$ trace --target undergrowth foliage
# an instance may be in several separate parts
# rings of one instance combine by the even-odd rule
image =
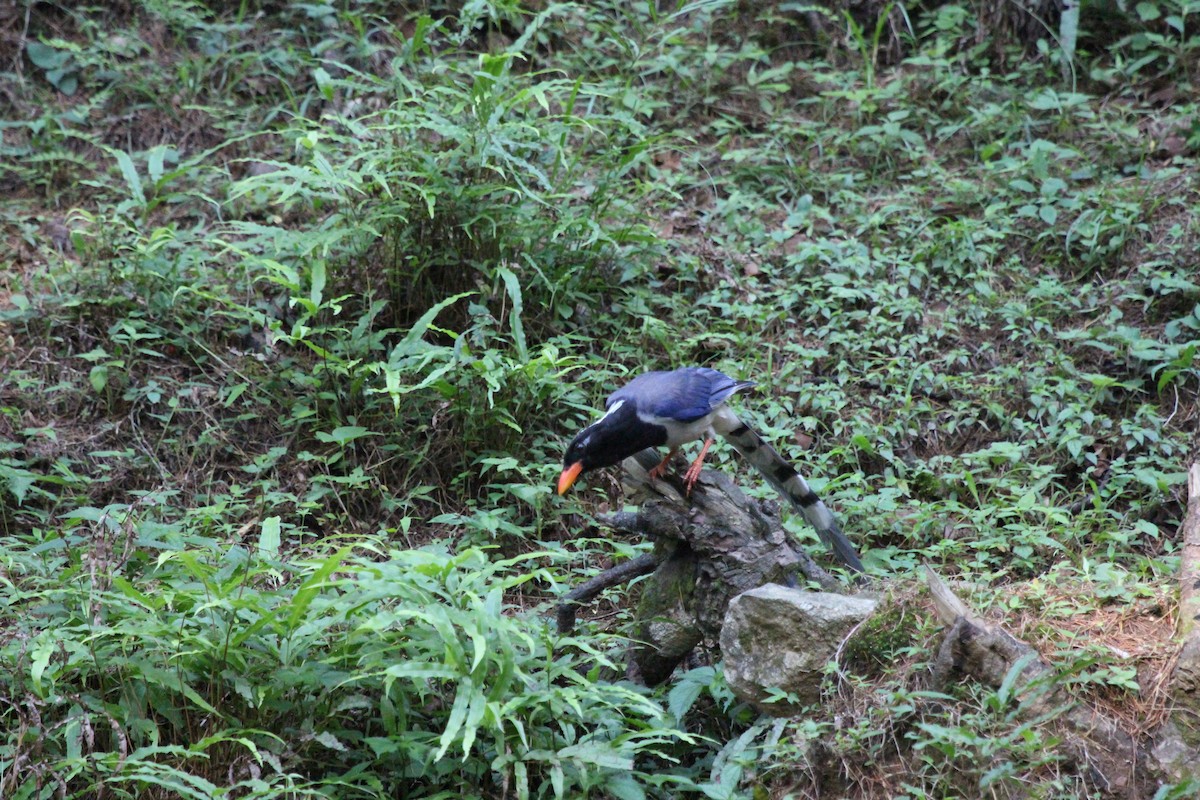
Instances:
[[[8,551],[8,569],[23,588],[10,598],[38,617],[53,616],[54,627],[36,625],[14,635],[7,649],[15,669],[5,716],[13,736],[5,752],[4,797],[28,798],[65,786],[82,796],[123,785],[196,798],[280,792],[318,795],[360,773],[363,787],[390,797],[453,784],[487,796],[503,783],[522,797],[547,780],[557,793],[668,779],[638,774],[635,768],[688,734],[673,729],[660,705],[634,686],[594,681],[606,658],[590,641],[551,637],[545,626],[531,627],[504,602],[505,594],[527,581],[552,578],[543,568],[525,568],[539,553],[514,561],[488,559],[482,551],[394,550],[376,542],[344,547],[308,560],[281,558],[279,518],[264,520],[255,546],[180,546],[180,532],[130,508],[80,508],[67,520],[63,536]]]
[[[1031,721],[1013,683],[944,696],[922,688],[939,632],[928,621],[898,623],[836,669],[827,700],[804,719],[761,720],[726,687],[719,665],[698,666],[658,692],[620,682],[623,605],[567,638],[552,634],[546,613],[568,585],[647,546],[591,532],[603,479],[561,503],[550,490],[564,443],[617,384],[641,368],[714,363],[759,382],[741,408],[772,441],[804,460],[873,568],[900,583],[924,562],[971,581],[979,606],[1037,617],[1031,633],[1078,696],[1153,710],[1167,639],[1131,660],[1103,642],[1078,643],[1085,620],[1121,612],[1168,626],[1184,465],[1198,457],[1200,310],[1196,211],[1195,2],[1149,0],[1127,12],[949,3],[938,6],[555,3],[154,3],[77,8],[29,4],[19,56],[4,63],[0,132],[1,220],[11,264],[0,276],[0,797],[803,797],[1084,796],[1101,790],[1061,749],[1053,713]]]
[[[231,199],[249,215],[317,214],[322,222],[314,229],[252,221],[231,221],[223,242],[253,278],[279,288],[291,309],[283,320],[248,314],[251,323],[267,326],[279,344],[312,349],[321,365],[301,377],[327,408],[313,410],[312,424],[352,418],[366,428],[442,416],[442,425],[405,430],[406,447],[427,454],[434,475],[400,476],[430,481],[487,464],[478,460],[519,452],[525,422],[540,408],[563,400],[560,378],[569,364],[556,331],[588,292],[597,290],[623,242],[644,226],[615,207],[613,186],[642,159],[641,126],[631,115],[607,113],[598,88],[551,75],[513,72],[517,52],[444,62],[414,59],[432,54],[421,39],[434,23],[421,16],[392,82],[344,77],[330,85],[389,105],[378,114],[350,121],[334,114],[281,135],[294,148],[299,162],[259,162],[267,169],[232,186]]]

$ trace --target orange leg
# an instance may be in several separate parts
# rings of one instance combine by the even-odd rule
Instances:
[[[714,441],[711,437],[706,439],[699,455],[690,466],[685,475],[685,494],[690,495],[693,487],[699,477],[702,467],[703,461],[709,448]]]
[[[652,479],[660,479],[666,471],[667,465],[674,456],[678,452],[678,448],[672,448],[661,462],[648,472],[648,476]]]

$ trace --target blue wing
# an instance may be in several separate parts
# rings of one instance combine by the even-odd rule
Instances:
[[[692,422],[705,416],[721,405],[734,393],[753,384],[753,382],[737,381],[718,371],[709,368],[687,367],[668,372],[651,372],[643,374],[612,394],[606,403],[606,408],[618,401],[632,402],[642,414],[684,422]]]

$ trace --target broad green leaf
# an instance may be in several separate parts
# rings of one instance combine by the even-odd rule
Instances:
[[[66,743],[66,759],[79,759],[82,754],[82,730],[81,721],[82,711],[77,705],[73,705],[68,715],[68,720],[63,732],[63,737]]]
[[[530,790],[527,767],[523,761],[518,761],[513,764],[513,769],[516,786],[516,792],[518,800],[529,800],[530,794]]]
[[[149,150],[147,157],[147,173],[152,183],[157,186],[160,182],[164,173],[164,160],[169,148],[165,145],[156,145]]]
[[[93,366],[89,373],[89,381],[94,391],[98,393],[103,391],[108,383],[108,366],[104,364]]]
[[[1157,19],[1161,17],[1161,12],[1159,8],[1159,4],[1154,2],[1139,2],[1135,7],[1136,13],[1143,22],[1149,22]]]
[[[317,308],[321,304],[326,283],[326,262],[322,259],[318,259],[313,262],[311,267],[309,299],[313,306]]]
[[[528,361],[528,356],[525,335],[521,318],[523,311],[522,293],[519,278],[506,266],[502,265],[496,270],[504,282],[511,305],[509,317],[518,359],[523,362]]]
[[[393,348],[390,361],[396,363],[401,357],[410,355],[414,350],[414,346],[428,331],[439,313],[447,307],[468,296],[472,296],[475,292],[464,292],[452,296],[441,301],[430,308],[412,325],[402,341]]]
[[[647,796],[645,790],[632,774],[622,772],[608,776],[603,784],[607,793],[618,800],[644,800]]]
[[[141,180],[131,157],[123,151],[115,148],[108,148],[108,152],[115,158],[130,194],[136,200],[138,205],[144,207],[146,203],[146,198],[143,189]]]
[[[434,762],[440,760],[453,742],[457,739],[467,718],[467,714],[476,693],[474,681],[470,677],[464,676],[459,682],[451,710],[439,741],[439,747],[433,758]]]
[[[321,431],[316,432],[315,436],[319,441],[344,445],[364,436],[373,435],[378,435],[363,426],[341,426],[328,433]]]
[[[698,698],[705,687],[711,683],[715,676],[715,672],[712,667],[704,667],[692,670],[685,674],[671,689],[668,695],[668,709],[677,721],[681,721]]]
[[[62,68],[71,58],[71,53],[37,41],[32,41],[25,44],[25,53],[33,64],[43,70],[52,70]]]
[[[226,397],[223,404],[225,408],[229,408],[250,386],[245,382],[236,384],[225,389]]]
[[[313,739],[327,748],[333,750],[340,752],[347,752],[347,747],[333,734],[327,731],[314,734]]]
[[[341,567],[345,558],[352,552],[352,546],[346,546],[339,549],[322,561],[317,569],[305,579],[295,594],[291,604],[291,611],[288,621],[288,629],[295,630],[300,620],[308,611],[309,606],[324,586],[329,577]]]
[[[8,490],[16,499],[18,507],[22,504],[29,490],[34,484],[38,476],[34,473],[23,468],[0,462],[0,485]]]
[[[560,758],[574,760],[607,769],[620,770],[632,770],[634,766],[633,758],[617,750],[612,744],[605,742],[587,742],[561,748],[558,752]]]
[[[113,584],[122,594],[148,609],[153,610],[160,608],[161,604],[154,598],[142,592],[127,579],[119,574],[112,577]]]
[[[260,558],[274,560],[279,557],[281,541],[281,517],[273,516],[264,520],[261,525],[258,547],[258,554]]]
[[[471,755],[471,750],[477,735],[479,727],[484,718],[488,706],[487,697],[484,692],[480,691],[472,694],[467,714],[463,728],[462,747],[464,760]]]
[[[57,645],[53,642],[43,642],[36,646],[29,661],[29,671],[31,679],[35,687],[40,690],[42,686],[42,679],[50,663],[57,650]]]

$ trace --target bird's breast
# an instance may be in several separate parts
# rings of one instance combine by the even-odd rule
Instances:
[[[680,447],[685,444],[702,439],[709,435],[712,424],[713,415],[709,414],[695,420],[684,422],[665,417],[643,416],[639,414],[642,420],[650,424],[660,426],[666,430],[667,436],[666,445],[672,449]]]

